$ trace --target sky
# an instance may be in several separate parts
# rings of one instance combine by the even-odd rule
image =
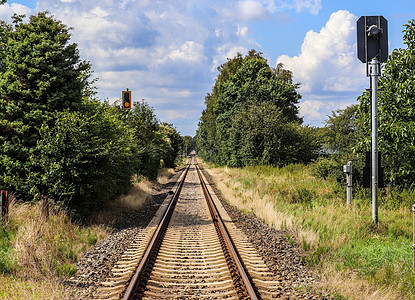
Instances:
[[[72,42],[77,43],[81,58],[91,62],[97,82],[99,99],[114,102],[121,98],[121,92],[127,88],[132,91],[132,101],[144,100],[153,107],[158,118],[163,122],[172,123],[182,135],[194,136],[202,111],[205,107],[204,98],[211,91],[218,73],[216,68],[240,52],[245,56],[251,48],[262,53],[272,68],[279,63],[293,72],[294,82],[302,83],[298,91],[302,96],[299,106],[305,124],[321,127],[333,110],[342,109],[357,102],[357,98],[369,84],[364,65],[357,59],[356,46],[356,21],[361,16],[383,15],[388,21],[389,53],[398,48],[404,48],[402,31],[409,20],[415,19],[415,0],[375,1],[355,0],[198,0],[39,0],[10,0],[0,7],[0,19],[9,22],[14,13],[30,15],[47,10],[57,19],[72,28]]]

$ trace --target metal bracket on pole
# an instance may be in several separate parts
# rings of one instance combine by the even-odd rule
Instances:
[[[378,78],[380,74],[380,62],[374,57],[369,64],[369,72],[371,84],[372,91],[371,95],[372,99],[371,104],[371,121],[372,135],[371,140],[372,144],[371,149],[372,153],[371,158],[371,184],[372,206],[372,220],[376,225],[378,222],[378,109],[377,105],[378,99]]]

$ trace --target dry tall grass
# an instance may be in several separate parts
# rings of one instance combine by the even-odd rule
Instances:
[[[13,254],[16,262],[11,275],[0,274],[0,299],[65,299],[63,288],[59,283],[62,277],[67,277],[75,274],[77,260],[92,246],[109,235],[111,230],[108,226],[119,217],[123,212],[140,209],[145,205],[155,192],[159,190],[162,184],[166,183],[174,173],[174,169],[165,169],[160,172],[157,182],[150,182],[145,178],[139,178],[135,180],[129,194],[120,196],[94,215],[87,221],[90,225],[86,227],[73,224],[64,211],[51,211],[47,218],[43,215],[40,204],[18,203],[12,199],[9,208],[9,217],[8,228],[16,233],[12,242]]]
[[[292,215],[275,209],[274,204],[276,199],[275,199],[269,195],[260,195],[260,188],[253,190],[243,188],[240,182],[235,181],[234,178],[240,174],[241,170],[224,167],[225,168],[215,168],[209,169],[216,185],[230,204],[238,208],[243,211],[252,213],[270,226],[278,230],[283,229],[290,229],[291,233],[294,234],[299,241],[305,240],[311,248],[318,243],[318,234],[299,225],[295,224],[294,219]]]
[[[9,221],[17,230],[16,237],[13,243],[14,254],[19,267],[16,274],[22,278],[46,278],[51,279],[56,278],[57,272],[63,273],[73,267],[78,257],[88,248],[87,241],[89,236],[94,235],[98,241],[108,234],[105,228],[101,226],[94,226],[87,231],[72,223],[64,211],[51,211],[47,219],[42,213],[40,204],[33,205],[28,203],[18,204],[12,200],[9,209]]]
[[[160,171],[156,182],[149,181],[144,177],[137,177],[133,179],[133,184],[128,194],[119,196],[113,201],[112,201],[105,207],[90,216],[88,220],[88,224],[111,224],[123,213],[140,209],[151,199],[152,195],[160,189],[160,185],[167,183],[168,181],[175,173],[174,169],[167,169],[165,168]]]
[[[170,168],[165,168],[161,170],[160,171],[157,180],[158,183],[161,184],[166,184],[170,178],[174,175],[175,171],[174,169]]]
[[[57,280],[47,280],[47,279],[39,281],[29,280],[22,280],[16,277],[5,276],[0,274],[0,299],[7,300],[20,300],[24,299],[37,300],[50,300],[65,299],[65,293],[62,287]]]
[[[375,287],[366,280],[361,279],[356,276],[356,274],[350,272],[346,274],[342,274],[335,270],[332,265],[326,264],[320,267],[322,280],[317,286],[322,290],[324,290],[330,293],[339,293],[346,296],[351,299],[380,300],[403,299],[397,290],[392,288],[381,288]]]
[[[252,213],[261,219],[267,224],[277,229],[287,229],[298,245],[311,254],[305,258],[314,264],[322,279],[318,288],[353,299],[415,299],[415,295],[409,296],[407,284],[411,280],[395,277],[392,283],[388,285],[377,284],[388,277],[388,268],[380,268],[377,272],[378,282],[373,282],[357,276],[356,272],[338,265],[335,257],[329,256],[349,243],[352,238],[362,237],[367,239],[371,236],[367,228],[370,224],[370,210],[361,209],[357,204],[350,209],[343,202],[335,188],[334,184],[328,181],[318,180],[311,176],[306,168],[299,166],[289,166],[285,168],[251,167],[239,169],[235,168],[211,168],[207,165],[203,165],[212,176],[218,188],[229,203],[246,213]],[[409,227],[405,222],[410,220],[408,209],[400,209],[393,211],[381,208],[380,212],[385,222],[390,222],[388,231],[399,235],[401,231],[407,232]],[[403,286],[406,290],[400,290]]]

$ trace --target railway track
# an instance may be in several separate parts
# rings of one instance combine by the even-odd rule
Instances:
[[[174,188],[174,194],[164,202],[145,231],[136,238],[112,270],[112,277],[101,283],[95,295],[94,299],[271,299],[274,295],[278,295],[279,285],[245,235],[236,228],[203,176],[194,157],[192,157]]]

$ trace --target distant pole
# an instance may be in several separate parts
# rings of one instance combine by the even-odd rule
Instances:
[[[378,109],[377,105],[378,99],[378,77],[380,74],[380,62],[374,57],[369,64],[369,71],[371,86],[371,95],[372,99],[371,104],[371,125],[372,129],[371,146],[372,155],[371,156],[371,185],[372,207],[372,220],[376,225],[378,222]]]

